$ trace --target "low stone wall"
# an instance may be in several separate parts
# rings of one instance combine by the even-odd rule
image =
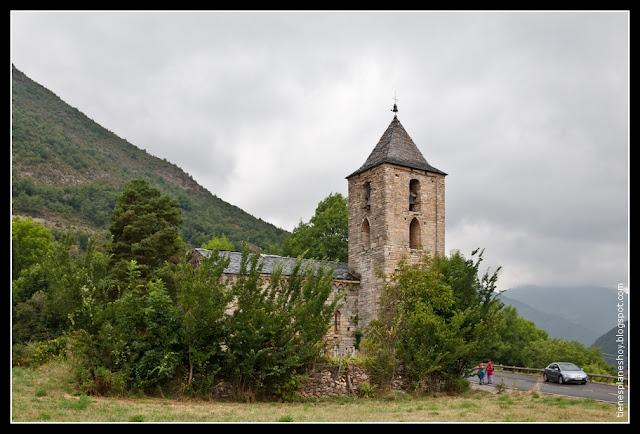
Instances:
[[[370,378],[364,367],[358,366],[339,366],[327,364],[320,364],[315,366],[313,370],[308,373],[308,379],[301,388],[299,392],[302,397],[325,397],[358,394],[361,385],[365,383],[370,384]],[[407,390],[409,385],[407,379],[399,372],[392,383],[392,389],[397,390]]]
[[[312,370],[307,373],[308,378],[301,387],[299,391],[300,396],[306,398],[312,398],[333,397],[349,395],[358,395],[362,384],[371,384],[369,375],[364,367],[360,366],[344,365],[340,366],[332,364],[316,364]],[[212,391],[212,396],[218,399],[231,399],[233,395],[232,390],[232,385],[226,381],[219,381]],[[409,383],[400,369],[397,373],[392,383],[392,390],[401,390],[406,391],[409,387]]]

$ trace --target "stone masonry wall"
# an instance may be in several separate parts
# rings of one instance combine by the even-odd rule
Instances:
[[[370,385],[370,378],[364,367],[358,366],[340,366],[324,364],[322,365],[316,365],[315,369],[308,373],[308,378],[299,391],[300,395],[305,398],[314,397],[328,397],[355,394],[357,395],[362,384],[366,383]],[[401,373],[397,374],[392,383],[392,390],[408,390],[408,381]]]
[[[299,395],[304,398],[315,398],[332,397],[348,395],[358,395],[363,384],[371,385],[370,378],[365,368],[361,366],[338,366],[331,364],[316,364],[307,374],[307,379],[300,387],[298,391]],[[233,398],[233,387],[231,383],[223,379],[217,383],[211,391],[213,397],[220,399],[229,399]],[[400,369],[396,374],[391,385],[391,390],[409,391],[409,382]]]
[[[420,170],[411,169],[386,163],[349,178],[349,235],[348,258],[349,268],[352,273],[360,278],[361,285],[358,306],[360,318],[360,327],[364,328],[376,316],[380,292],[385,282],[379,276],[379,272],[388,275],[394,272],[403,257],[415,263],[425,253],[432,255],[444,255],[445,250],[444,241],[445,210],[444,205],[444,176]],[[418,220],[420,227],[420,249],[410,249],[409,228],[414,217]],[[413,212],[409,210],[409,184],[412,179],[418,180],[420,185],[416,208]],[[369,223],[370,233],[368,246],[363,233],[363,223],[366,219]],[[370,198],[368,206],[365,199],[365,186],[368,181],[370,188]]]

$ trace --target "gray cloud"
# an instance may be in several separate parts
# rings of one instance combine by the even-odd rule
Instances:
[[[629,14],[609,12],[518,13],[372,12],[266,12],[262,13],[122,12],[12,12],[11,19],[12,62],[24,72],[109,129],[155,155],[178,164],[213,193],[255,215],[289,230],[311,216],[318,201],[333,191],[347,193],[345,177],[363,163],[391,119],[390,107],[394,89],[398,92],[401,121],[431,164],[447,172],[447,247],[468,252],[478,246],[486,247],[487,265],[503,264],[502,285],[537,284],[598,284],[611,286],[627,280],[628,218]]]

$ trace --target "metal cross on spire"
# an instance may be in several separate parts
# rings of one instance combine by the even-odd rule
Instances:
[[[397,117],[398,108],[397,107],[397,103],[398,101],[395,90],[394,92],[394,105],[392,110],[391,111],[395,113],[394,116],[394,118]]]

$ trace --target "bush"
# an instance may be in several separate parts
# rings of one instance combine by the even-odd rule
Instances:
[[[301,387],[307,379],[306,375],[297,374],[293,374],[288,380],[274,386],[275,395],[280,397],[284,402],[295,402],[300,400],[300,396],[299,391]]]
[[[50,340],[41,342],[35,344],[32,358],[34,365],[41,365],[59,356],[64,356],[64,352],[66,348],[67,342],[66,336],[61,336]]]
[[[359,350],[360,348],[361,341],[363,336],[363,334],[362,330],[358,329],[354,332],[354,335],[355,341],[354,346],[355,350]]]
[[[284,399],[295,386],[296,378],[310,363],[318,358],[336,305],[341,299],[337,297],[329,301],[332,294],[333,270],[322,268],[315,270],[303,267],[303,262],[299,259],[287,279],[282,278],[282,267],[275,269],[268,282],[261,278],[262,267],[258,254],[250,254],[245,247],[238,276],[231,293],[235,299],[235,309],[226,322],[226,332],[223,337],[226,348],[224,365],[225,373],[234,385],[238,397],[253,399],[257,393],[264,396],[276,395]]]
[[[467,260],[458,251],[447,257],[425,255],[418,264],[409,264],[405,259],[400,263],[396,272],[389,276],[380,296],[378,317],[369,323],[363,343],[364,351],[372,358],[369,367],[372,382],[387,390],[398,369],[401,365],[407,378],[418,393],[445,391],[452,393],[460,393],[468,389],[468,384],[461,380],[468,375],[477,362],[485,357],[498,338],[499,315],[502,304],[496,297],[497,271],[480,274],[479,269],[483,253],[475,250]]]
[[[358,395],[364,398],[372,398],[374,395],[375,390],[373,386],[369,383],[368,382],[364,382],[358,386]]]
[[[26,344],[13,344],[13,362],[15,366],[38,367],[58,357],[64,357],[67,340],[66,336],[60,336],[60,337],[46,341],[34,342],[30,342]]]
[[[498,394],[505,392],[507,388],[503,378],[503,380],[499,383],[495,385]]]
[[[592,374],[611,375],[611,373],[609,367],[604,367],[599,363],[595,363],[591,362],[593,363],[586,364],[582,366],[582,368],[585,373]]]
[[[28,360],[27,346],[26,344],[18,343],[14,343],[12,346],[12,362],[13,366],[21,366],[23,367],[28,366],[27,358]]]
[[[465,392],[470,389],[470,384],[468,380],[464,378],[456,378],[452,377],[446,379],[444,386],[444,391],[451,394],[460,394]]]
[[[113,376],[110,370],[101,366],[95,369],[93,381],[90,387],[89,394],[105,395],[111,391],[113,383]]]
[[[100,364],[95,349],[95,340],[89,333],[84,330],[80,330],[69,334],[67,344],[66,355],[71,367],[72,379],[78,389],[87,393],[96,389],[93,384],[94,377],[92,370]]]

